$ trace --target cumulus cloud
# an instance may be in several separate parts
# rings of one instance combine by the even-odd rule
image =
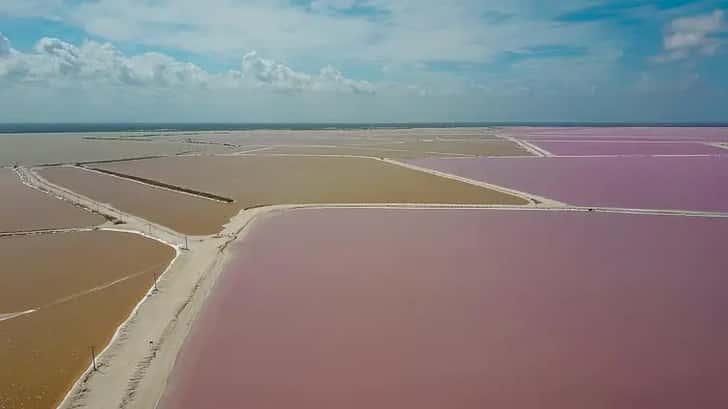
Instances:
[[[673,20],[666,29],[663,44],[665,52],[656,59],[661,62],[681,60],[697,55],[711,56],[716,54],[724,42],[717,34],[728,31],[723,10],[717,10],[712,13],[690,17],[683,17]]]
[[[277,90],[288,92],[299,92],[307,90],[365,93],[374,93],[374,87],[370,82],[352,80],[343,76],[341,72],[331,66],[325,66],[316,76],[296,71],[285,65],[274,61],[262,58],[255,52],[250,52],[243,57],[242,66],[242,75],[260,86],[267,86]]]
[[[49,72],[57,72],[62,75],[69,75],[81,73],[82,68],[89,59],[81,55],[81,50],[69,43],[67,43],[55,38],[42,38],[36,45],[34,49],[39,57],[44,57],[44,61],[49,64],[45,68],[50,68]]]
[[[181,62],[175,59],[160,53],[146,53],[140,56],[135,56],[128,59],[126,65],[129,69],[128,72],[129,76],[124,80],[128,83],[133,84],[153,84],[164,87],[199,86],[204,86],[215,80],[214,76],[194,64],[187,62]]]
[[[339,91],[352,91],[356,93],[374,93],[375,89],[374,85],[367,81],[358,81],[345,78],[339,70],[329,65],[321,69],[318,80],[326,86],[330,86]]]
[[[263,86],[287,92],[326,91],[357,93],[372,93],[375,87],[368,82],[351,80],[343,76],[339,71],[327,65],[316,76],[296,71],[285,65],[259,57],[255,52],[246,54],[242,63],[242,71],[230,71],[220,74],[212,74],[192,63],[181,61],[164,54],[153,52],[127,56],[111,44],[87,41],[79,46],[54,38],[41,38],[31,52],[23,53],[12,50],[8,39],[0,34],[0,80],[7,80],[18,83],[37,82],[55,83],[65,81],[72,84],[104,83],[109,85],[180,89],[199,88],[227,88],[246,85]]]
[[[314,81],[311,76],[295,71],[285,65],[259,57],[257,52],[253,51],[244,56],[242,62],[242,74],[254,82],[260,84],[268,85],[281,90],[296,91],[300,91],[310,87]]]
[[[0,78],[17,82],[70,83],[82,84],[93,83],[103,83],[115,85],[157,86],[162,87],[203,85],[209,77],[203,69],[192,64],[178,61],[170,57],[156,53],[147,53],[136,56],[128,57],[110,44],[86,41],[80,47],[56,38],[41,38],[30,53],[15,52],[3,60],[0,70]]]

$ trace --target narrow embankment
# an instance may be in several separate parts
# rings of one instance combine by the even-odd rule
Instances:
[[[148,156],[134,157],[115,159],[79,162],[75,163],[76,166],[80,166],[98,164],[122,162],[134,161],[141,160],[156,159],[166,157],[166,155],[154,155],[152,156]],[[59,165],[64,165],[63,163]]]
[[[24,311],[11,313],[0,313],[0,322],[18,317],[32,313],[36,311],[35,309],[32,309]]]
[[[162,188],[180,192],[226,203],[233,203],[234,199],[229,198],[215,194],[191,189],[154,180],[126,174],[105,169],[102,168],[88,167],[83,166],[83,168],[110,175]]]
[[[0,238],[9,237],[14,237],[36,235],[45,235],[61,233],[76,232],[81,232],[90,231],[94,230],[93,226],[88,228],[68,228],[46,229],[27,230],[19,231],[14,231],[0,232]]]

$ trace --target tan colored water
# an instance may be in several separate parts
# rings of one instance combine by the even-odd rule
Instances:
[[[525,200],[499,192],[370,159],[306,157],[174,157],[96,165],[100,168],[232,198],[236,201],[231,204],[224,204],[150,187],[134,182],[73,168],[47,168],[40,173],[49,180],[101,201],[111,203],[121,209],[141,216],[187,234],[211,234],[216,232],[239,210],[256,206],[297,203],[444,203],[467,204],[526,204]]]
[[[439,203],[478,204],[489,203],[512,204],[525,204],[524,200],[510,195],[441,177],[370,159],[329,157],[261,157],[179,157],[105,164],[102,168],[234,198],[241,208],[274,204],[299,203]]]
[[[169,227],[179,232],[194,235],[207,235],[216,233],[240,208],[234,204],[227,204],[155,188],[138,183],[111,176],[76,168],[58,167],[43,169],[40,174],[52,182],[102,202],[112,204],[119,209]]]
[[[409,159],[434,156],[531,156],[531,154],[517,144],[509,141],[498,140],[469,142],[453,141],[435,141],[429,142],[421,141],[378,144],[366,144],[354,146],[286,146],[276,147],[260,152],[266,154],[293,154],[316,155],[346,155],[380,157],[396,159]]]
[[[419,156],[427,156],[427,152],[432,152],[479,156],[532,156],[530,153],[514,142],[503,140],[493,140],[491,141],[463,142],[459,141],[417,141],[411,142],[380,145],[378,147],[384,149],[402,149],[418,153]]]
[[[166,245],[132,234],[98,231],[0,239],[0,258],[3,262],[0,272],[0,314],[11,314],[32,309],[37,311],[0,321],[0,408],[45,409],[55,407],[71,385],[89,364],[91,345],[100,351],[151,285],[155,274],[160,274],[174,256],[174,250]]]
[[[193,144],[156,140],[152,142],[107,140],[92,140],[84,139],[85,134],[6,134],[0,136],[0,165],[36,165],[56,163],[72,163],[82,161],[110,160],[153,155],[173,155],[179,153],[193,151],[205,151],[223,152],[231,150],[222,146]],[[106,136],[123,135],[123,133],[112,134]]]
[[[82,209],[25,186],[11,169],[0,168],[0,232],[6,232],[61,228],[82,227],[103,223],[104,219]]]

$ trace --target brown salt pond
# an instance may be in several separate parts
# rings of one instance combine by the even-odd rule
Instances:
[[[414,141],[371,145],[351,146],[294,146],[276,147],[260,152],[262,154],[296,154],[319,155],[348,155],[378,157],[383,157],[397,159],[411,159],[432,156],[532,156],[530,153],[517,144],[510,141],[500,140],[493,141],[472,141],[468,142],[454,141]]]
[[[8,168],[0,168],[0,232],[11,232],[48,229],[83,227],[101,224],[105,221],[103,217],[93,214],[71,204],[42,193],[24,185],[14,171]]]
[[[504,140],[492,140],[490,141],[419,141],[379,145],[378,147],[382,149],[401,149],[413,152],[417,152],[421,156],[426,156],[431,153],[446,154],[477,156],[534,156],[515,142]]]
[[[56,406],[73,383],[88,366],[90,357],[89,345],[100,351],[152,285],[154,275],[162,273],[175,255],[175,250],[156,241],[133,234],[102,231],[4,238],[0,238],[0,258],[2,265],[0,272],[0,313],[6,317],[10,314],[31,310],[35,312],[0,321],[0,408],[48,409]]]
[[[221,152],[232,151],[228,147],[212,145],[204,145],[187,143],[169,142],[154,138],[151,142],[135,141],[133,137],[122,140],[124,133],[108,133],[104,134],[0,134],[0,165],[10,165],[17,164],[30,166],[46,164],[65,163],[73,163],[83,161],[115,160],[138,157],[161,155],[173,155],[186,152]],[[115,136],[116,140],[106,139]]]
[[[100,168],[234,199],[234,203],[227,204],[155,188],[134,182],[77,168],[57,167],[43,169],[40,173],[50,181],[123,210],[188,234],[212,234],[221,230],[222,226],[241,209],[276,204],[355,203],[430,203],[522,205],[528,203],[524,199],[488,189],[371,159],[327,157],[248,157],[196,156],[142,160],[96,165]]]
[[[717,409],[728,407],[724,376],[728,371],[728,297],[728,260],[724,255],[724,239],[728,234],[728,221],[712,219],[524,210],[429,210],[305,209],[259,221],[237,248],[180,354],[161,405],[162,409],[213,408],[419,408],[515,408],[582,409],[586,408]]]
[[[340,129],[318,130],[261,130],[218,132],[202,132],[194,136],[197,139],[220,143],[229,143],[241,145],[307,145],[311,144],[332,145],[367,145],[382,142],[397,142],[442,139],[471,141],[478,140],[503,140],[495,136],[496,131],[488,128],[411,128],[407,129]]]
[[[104,203],[109,203],[121,210],[169,227],[181,233],[193,235],[207,235],[217,233],[228,220],[238,212],[239,208],[233,204],[224,203],[153,187],[112,176],[73,167],[52,167],[42,169],[39,173],[49,181]]]
[[[528,203],[525,199],[462,182],[445,178],[372,159],[358,158],[322,157],[251,156],[239,157],[207,156],[166,158],[103,164],[98,167],[104,169],[233,198],[239,208],[276,204],[329,203],[440,203],[463,204],[502,204],[519,205]]]
[[[399,149],[394,149],[390,147],[383,149],[379,148],[375,145],[347,146],[315,146],[308,145],[304,146],[278,146],[256,152],[250,154],[255,156],[268,155],[319,155],[323,156],[330,155],[361,156],[376,158],[405,159],[413,159],[432,156],[450,156],[446,154],[425,154],[418,152]]]

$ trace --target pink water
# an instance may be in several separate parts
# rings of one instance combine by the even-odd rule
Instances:
[[[728,211],[728,155],[709,157],[610,157],[588,158],[577,157],[508,159],[504,158],[442,159],[432,158],[410,161],[414,164],[474,179],[488,182],[547,197],[575,205],[657,209],[673,209],[703,211]]]
[[[512,136],[530,139],[623,139],[648,140],[675,140],[698,141],[721,141],[728,142],[728,127],[592,127],[514,127],[512,128],[502,128],[503,132]]]
[[[689,155],[728,154],[728,150],[703,143],[681,142],[641,142],[609,141],[595,141],[591,140],[583,141],[544,141],[536,140],[532,143],[555,155],[560,156],[601,155]]]
[[[207,408],[306,409],[337,408],[360,409],[524,408],[567,409],[638,408],[643,409],[728,408],[725,378],[728,368],[728,259],[724,255],[728,221],[691,218],[524,211],[479,211],[338,209],[293,211],[258,224],[244,241],[236,246],[237,257],[226,269],[182,351],[161,406],[165,409]]]

